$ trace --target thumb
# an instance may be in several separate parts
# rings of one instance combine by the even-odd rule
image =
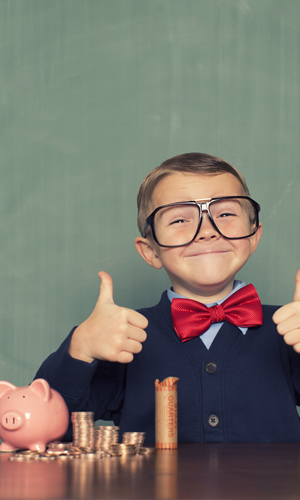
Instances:
[[[293,301],[300,301],[300,269],[299,269],[296,274],[295,283],[295,291]]]
[[[114,304],[113,295],[113,281],[111,277],[108,273],[102,271],[98,273],[98,275],[101,279],[100,292],[97,302],[101,304],[106,303],[110,303]]]

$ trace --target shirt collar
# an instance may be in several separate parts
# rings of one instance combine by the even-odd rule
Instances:
[[[224,302],[226,299],[237,291],[245,286],[245,282],[239,280],[235,280],[234,283],[232,291],[225,297],[216,302],[205,304],[207,307],[211,307],[215,305],[218,305]],[[172,302],[173,297],[174,298],[185,298],[187,297],[178,294],[173,291],[172,287],[170,288],[169,288],[167,292],[169,300]]]

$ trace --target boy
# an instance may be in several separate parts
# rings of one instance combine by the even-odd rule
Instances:
[[[256,249],[263,229],[258,219],[259,205],[251,199],[244,179],[231,165],[216,157],[198,153],[189,153],[168,160],[148,175],[141,185],[138,196],[138,223],[141,234],[135,241],[136,248],[145,261],[156,269],[164,267],[171,280],[172,288],[163,294],[158,305],[137,312],[119,307],[113,303],[113,284],[109,275],[100,271],[101,285],[99,299],[90,317],[71,332],[59,349],[44,362],[36,376],[44,378],[65,398],[70,411],[94,411],[96,419],[113,420],[124,431],[145,431],[147,442],[155,442],[154,415],[154,382],[169,376],[178,376],[178,440],[184,442],[300,442],[300,426],[296,406],[300,401],[300,275],[297,274],[294,302],[279,309],[273,306],[261,306],[254,288],[236,280],[235,276]],[[199,319],[196,309],[203,304],[210,305],[204,309],[204,319]],[[253,308],[244,312],[249,302]],[[71,439],[70,429],[66,439]]]

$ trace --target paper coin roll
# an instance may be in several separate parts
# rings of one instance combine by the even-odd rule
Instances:
[[[161,382],[158,380],[155,381],[155,445],[157,449],[173,449],[177,448],[178,438],[178,419],[177,415],[178,410],[177,395],[177,383],[179,379],[176,377],[168,377]]]

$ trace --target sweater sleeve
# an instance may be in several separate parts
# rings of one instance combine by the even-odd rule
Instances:
[[[123,401],[124,385],[126,365],[104,361],[94,360],[91,364],[74,358],[69,354],[68,350],[71,338],[75,328],[74,328],[56,351],[49,356],[42,364],[36,373],[35,378],[42,378],[48,381],[49,385],[61,394],[67,405],[70,413],[73,411],[93,411],[95,419],[112,420],[117,424],[119,420]],[[65,438],[70,441],[71,433],[71,425]]]

